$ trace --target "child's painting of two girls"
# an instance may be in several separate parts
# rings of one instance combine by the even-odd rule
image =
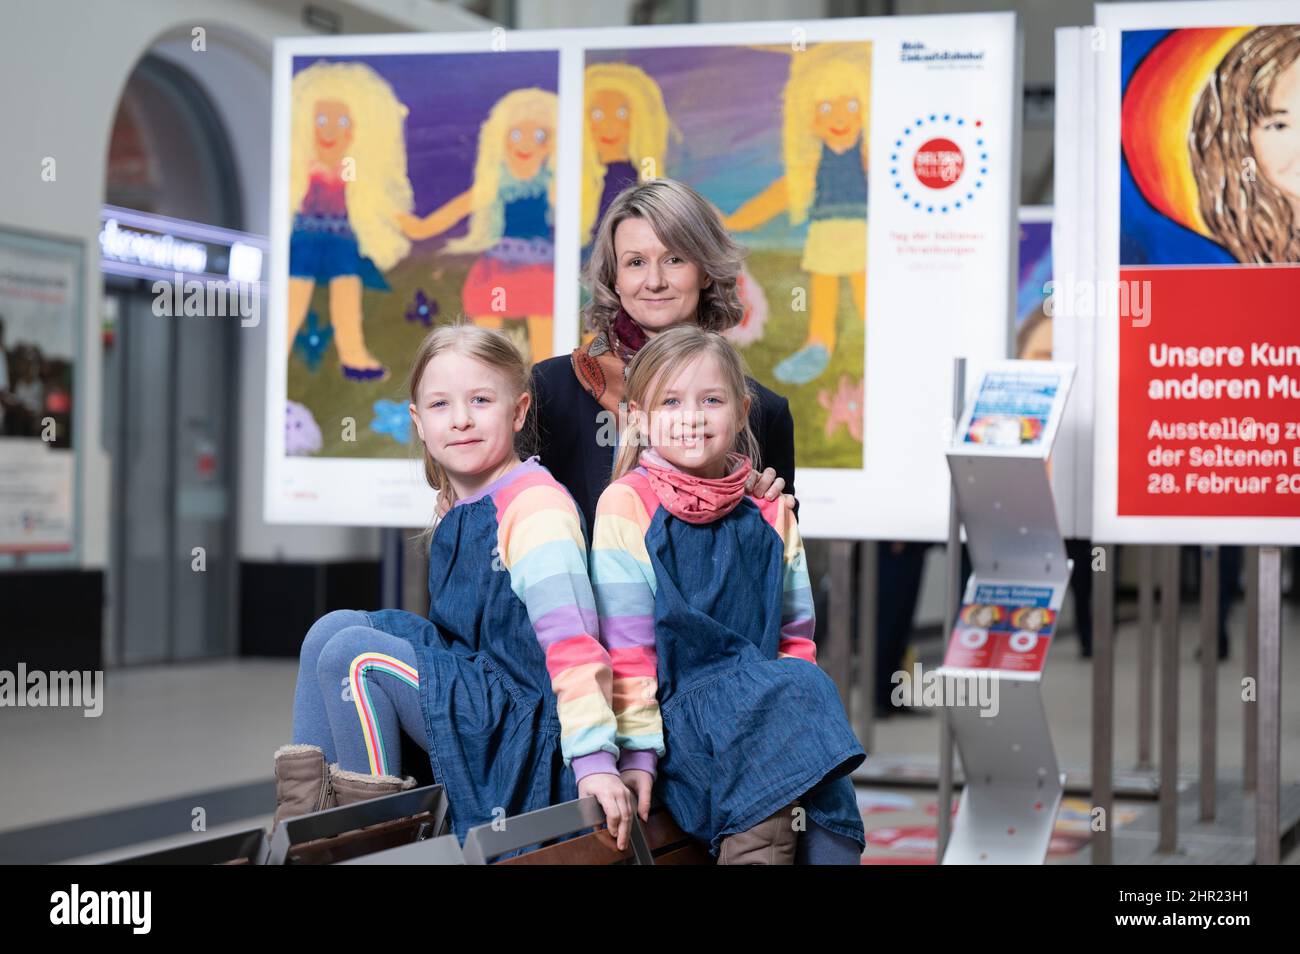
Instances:
[[[503,330],[532,362],[551,356],[558,56],[553,51],[295,59],[292,83],[289,187],[290,215],[287,340],[289,421],[296,433],[311,433],[311,441],[287,441],[286,453],[339,457],[406,457],[411,433],[397,382],[428,329],[460,314],[483,327]]]

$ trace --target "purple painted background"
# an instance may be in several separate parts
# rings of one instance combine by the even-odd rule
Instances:
[[[1046,297],[1042,287],[1052,278],[1051,234],[1052,222],[1021,222],[1019,226],[1019,259],[1017,299],[1016,330],[1036,310]]]
[[[396,95],[410,109],[405,126],[409,176],[415,196],[415,215],[426,215],[470,186],[476,157],[478,132],[492,105],[505,94],[519,88],[535,87],[552,92],[557,92],[558,53],[553,51],[402,54],[363,56],[309,56],[293,58],[294,74],[317,62],[357,62],[371,67],[391,85]],[[440,241],[466,233],[468,219],[440,237]]]
[[[741,46],[656,48],[588,51],[586,63],[623,62],[643,68],[660,86],[672,126],[681,136],[670,134],[666,175],[689,183],[728,214],[782,175],[782,94],[790,71],[790,54]],[[745,235],[748,247],[800,245],[807,227],[790,228],[787,215],[780,215],[761,229]]]

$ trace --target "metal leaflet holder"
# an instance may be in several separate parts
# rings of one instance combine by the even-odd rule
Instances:
[[[938,679],[966,779],[943,864],[1042,864],[1046,856],[1064,784],[1052,745],[1041,694],[1041,675],[1071,571],[1057,517],[1047,464],[1075,370],[1073,363],[1005,360],[984,367],[973,401],[968,401],[947,456],[973,567]]]

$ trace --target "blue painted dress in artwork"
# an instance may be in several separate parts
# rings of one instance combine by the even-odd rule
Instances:
[[[868,181],[861,154],[862,141],[860,136],[853,146],[839,154],[823,142],[817,169],[813,200],[808,212],[810,224],[800,267],[809,273],[828,275],[848,275],[865,269],[868,202]]]
[[[358,240],[348,218],[345,197],[346,183],[341,179],[315,170],[310,177],[308,188],[298,211],[294,216],[290,241],[289,274],[293,277],[310,279],[320,284],[328,284],[333,278],[356,275],[361,278],[363,286],[380,290],[389,290],[389,285],[372,260],[361,253]]]
[[[598,227],[609,207],[618,194],[639,181],[636,167],[629,161],[616,161],[606,165],[604,183],[593,230]]]
[[[501,216],[501,235],[471,266],[462,288],[462,309],[470,316],[489,315],[504,318],[522,318],[532,315],[549,315],[553,309],[553,212],[550,198],[551,168],[545,165],[530,179],[517,179],[503,166],[497,204],[492,214]]]

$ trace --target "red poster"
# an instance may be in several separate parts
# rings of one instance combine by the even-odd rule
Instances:
[[[1122,281],[1144,283],[1148,313],[1140,320],[1120,318],[1118,454],[1118,513],[1122,516],[1162,515],[1300,517],[1300,267],[1122,268]]]
[[[1123,98],[1121,110],[1120,283],[1098,299],[1117,306],[1118,354],[1117,516],[1300,518],[1300,144],[1294,120],[1300,109],[1300,24],[1124,31],[1122,44]]]

